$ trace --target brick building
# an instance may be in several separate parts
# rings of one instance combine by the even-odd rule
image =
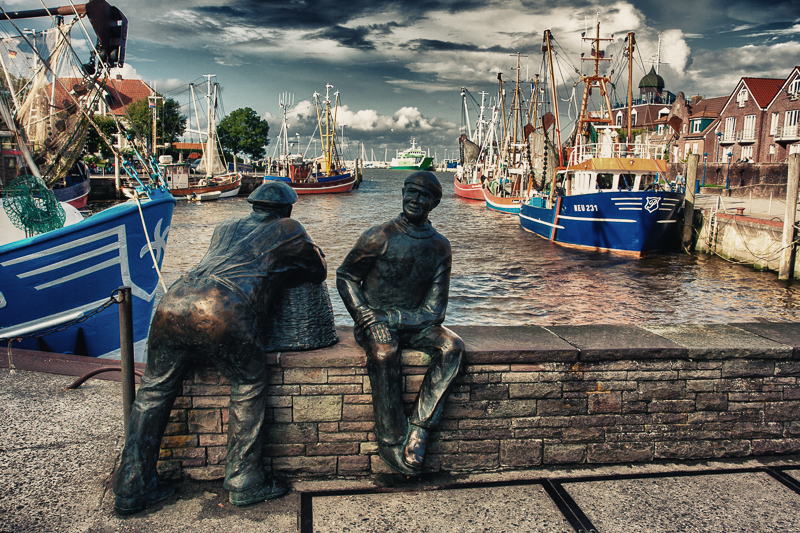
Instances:
[[[721,162],[763,162],[762,147],[765,143],[764,134],[768,125],[768,107],[784,83],[784,79],[762,78],[753,78],[743,77],[728,98],[720,113],[715,132],[719,140],[719,156],[713,160]]]
[[[109,79],[106,85],[107,98],[100,98],[94,110],[94,114],[105,116],[114,115],[121,118],[126,118],[126,107],[138,100],[146,99],[155,94],[154,90],[142,80],[134,79],[123,79],[121,75],[117,75],[114,79]],[[54,102],[67,102],[71,101],[70,97],[64,92],[65,88],[70,90],[81,85],[84,81],[79,78],[62,78],[62,84],[56,85]]]
[[[708,160],[713,162],[716,148],[715,128],[721,110],[728,98],[727,96],[707,98],[697,95],[687,99],[683,92],[679,92],[668,114],[656,120],[656,131],[650,137],[650,143],[655,144],[661,144],[667,147],[670,162],[683,161],[689,153],[703,154],[708,152]]]
[[[638,86],[640,94],[637,98],[633,99],[631,109],[631,123],[633,128],[651,130],[655,129],[658,119],[667,115],[676,99],[676,95],[664,89],[665,83],[662,77],[656,73],[652,66],[650,72],[641,79]],[[627,126],[627,101],[622,102],[615,102],[612,106],[612,119],[617,127],[623,127]]]
[[[759,162],[783,162],[787,160],[789,154],[800,153],[800,66],[795,66],[790,74],[780,85],[776,93],[767,106],[760,138]]]

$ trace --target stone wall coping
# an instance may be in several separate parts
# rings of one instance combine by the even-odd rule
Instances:
[[[467,364],[533,364],[545,362],[590,362],[653,359],[717,360],[726,359],[800,359],[800,323],[740,323],[736,324],[683,324],[673,325],[647,324],[639,326],[619,325],[541,326],[450,326],[465,342]],[[283,352],[277,356],[283,368],[366,367],[366,357],[353,338],[352,327],[340,326],[336,328],[341,341],[331,347],[301,352]],[[409,351],[403,354],[403,364],[412,365],[426,364],[424,353]]]

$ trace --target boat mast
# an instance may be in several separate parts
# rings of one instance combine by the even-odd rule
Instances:
[[[463,119],[464,126],[466,129],[467,138],[472,140],[472,134],[470,126],[470,121],[468,108],[467,103],[466,95],[467,95],[465,87],[462,87],[461,90],[462,104],[464,120]]]
[[[554,74],[552,35],[550,30],[546,29],[544,32],[542,51],[548,55],[549,72],[551,92],[551,96],[555,118],[555,128],[554,132],[555,145],[557,157],[557,166],[564,166],[564,162],[562,154],[561,134],[560,121],[558,106],[558,98],[556,92],[556,82]],[[551,189],[555,188],[551,184]]]
[[[632,123],[632,95],[633,91],[632,84],[632,74],[633,60],[632,56],[635,43],[634,32],[629,32],[626,38],[628,45],[627,51],[628,61],[628,98],[627,121],[627,144],[631,145]]]
[[[600,34],[599,13],[596,19],[596,37],[587,37],[583,36],[581,40],[591,41],[591,58],[580,58],[585,61],[593,61],[594,63],[592,75],[585,76],[581,75],[580,81],[584,83],[584,89],[577,127],[579,136],[583,131],[583,125],[593,123],[608,124],[612,123],[610,112],[611,106],[607,88],[607,84],[610,79],[606,76],[601,76],[599,72],[600,61],[611,61],[611,58],[606,59],[600,48],[601,41],[610,41],[613,39],[601,39]],[[605,106],[605,110],[601,109],[591,117],[587,111],[589,98],[594,87],[599,88],[600,94]]]

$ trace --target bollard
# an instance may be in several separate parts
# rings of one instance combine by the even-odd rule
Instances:
[[[695,185],[697,182],[697,171],[699,159],[699,154],[689,154],[686,170],[686,179],[684,209],[684,218],[682,238],[682,246],[687,253],[691,253],[693,222],[695,198]]]
[[[134,354],[132,302],[132,292],[130,287],[122,287],[118,288],[119,300],[120,338],[120,349],[122,377],[123,406],[125,437],[127,441],[130,415],[135,394]]]
[[[782,242],[782,251],[779,269],[779,280],[787,280],[793,275],[792,260],[794,253],[794,238],[798,196],[798,183],[800,180],[800,154],[790,154],[788,162],[787,193]]]

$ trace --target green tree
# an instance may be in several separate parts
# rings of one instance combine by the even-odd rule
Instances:
[[[87,150],[91,155],[99,152],[104,159],[110,158],[113,154],[112,151],[93,126],[89,126],[86,141]],[[97,115],[92,118],[102,133],[113,143],[117,142],[116,134],[118,133],[116,125],[113,118]]]
[[[171,98],[159,98],[157,102],[157,115],[156,130],[159,144],[176,142],[185,131],[187,118],[180,114],[180,104]],[[148,99],[140,99],[126,107],[131,121],[138,131],[145,139],[149,146],[152,142],[152,110],[149,106]]]
[[[221,146],[226,150],[234,154],[243,153],[254,159],[261,159],[265,153],[265,147],[268,143],[269,125],[267,121],[260,118],[253,109],[247,107],[238,109],[232,112],[221,121],[217,128],[218,135]]]

